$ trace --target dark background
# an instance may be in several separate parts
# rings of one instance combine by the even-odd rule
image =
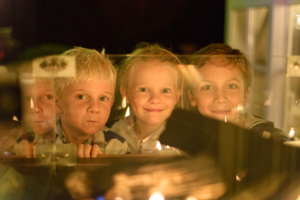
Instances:
[[[218,42],[223,42],[224,16],[224,0],[94,0],[74,0],[70,1],[40,0],[0,0],[0,28],[7,27],[12,27],[12,31],[8,34],[1,33],[0,50],[0,58],[7,61],[14,59],[24,52],[26,49],[46,44],[65,45],[57,48],[69,48],[75,46],[81,46],[101,50],[104,46],[107,54],[123,54],[130,53],[139,42],[156,42],[161,44],[179,54],[190,54],[202,47],[211,43]]]

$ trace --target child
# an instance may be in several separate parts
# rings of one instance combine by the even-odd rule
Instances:
[[[274,127],[273,123],[268,121],[246,113],[242,113],[243,106],[247,104],[247,101],[250,90],[251,80],[251,67],[250,63],[245,55],[237,49],[233,49],[229,46],[225,44],[211,44],[197,51],[192,64],[194,64],[200,73],[200,82],[190,88],[188,92],[188,96],[191,106],[197,106],[199,112],[204,115],[221,120],[229,121],[250,130],[252,132],[259,134],[263,137],[269,138],[271,137],[288,139],[288,134]]]
[[[43,77],[44,78],[38,77],[33,73],[32,61],[27,61],[22,64],[19,71],[19,76],[21,92],[22,116],[22,128],[21,135],[19,135],[14,146],[14,153],[18,155],[26,155],[27,157],[31,157],[33,153],[33,144],[38,144],[55,143],[55,134],[54,130],[55,124],[55,118],[54,91],[53,78]]]
[[[76,77],[68,78],[57,78],[55,81],[55,92],[57,96],[56,105],[58,117],[57,122],[57,130],[58,138],[56,143],[72,143],[77,145],[77,157],[95,157],[99,154],[103,153],[108,154],[121,154],[127,152],[127,143],[122,137],[108,130],[105,125],[109,117],[114,100],[114,91],[116,79],[116,72],[110,61],[104,56],[95,50],[78,47],[65,52],[63,55],[76,56]]]
[[[131,111],[131,115],[118,121],[110,129],[125,138],[129,145],[131,153],[158,153],[157,148],[160,149],[158,139],[164,128],[165,122],[172,112],[180,98],[182,90],[182,76],[178,66],[181,63],[174,54],[156,44],[140,43],[129,57],[123,62],[123,70],[121,74],[120,92],[130,105]],[[161,147],[166,149],[170,147]]]

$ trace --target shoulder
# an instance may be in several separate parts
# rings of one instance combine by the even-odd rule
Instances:
[[[247,128],[250,132],[261,135],[264,138],[268,139],[270,138],[282,140],[286,140],[289,138],[288,133],[285,132],[275,127],[273,122],[269,121],[253,115],[249,115],[249,113],[246,118],[246,121],[245,128]]]
[[[126,142],[125,141],[125,139],[123,137],[116,133],[110,130],[105,130],[107,131],[103,131],[105,139],[106,142],[111,141],[109,140],[115,139],[121,142],[122,143]]]

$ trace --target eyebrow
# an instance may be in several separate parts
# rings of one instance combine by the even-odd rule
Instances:
[[[88,92],[85,90],[81,89],[77,89],[73,91],[72,90],[72,94],[74,92]],[[109,94],[111,94],[112,96],[113,92],[105,91],[104,91],[104,93]]]

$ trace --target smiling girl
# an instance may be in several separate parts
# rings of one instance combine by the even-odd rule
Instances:
[[[124,60],[121,76],[121,83],[120,90],[121,94],[127,101],[130,106],[131,111],[131,115],[118,121],[112,126],[111,130],[117,133],[126,139],[129,144],[130,150],[133,153],[155,153],[157,148],[160,148],[160,144],[158,143],[158,139],[163,130],[166,121],[179,101],[182,91],[182,76],[178,66],[181,63],[177,57],[172,53],[156,44],[151,45],[146,43],[141,43],[125,61]]]

